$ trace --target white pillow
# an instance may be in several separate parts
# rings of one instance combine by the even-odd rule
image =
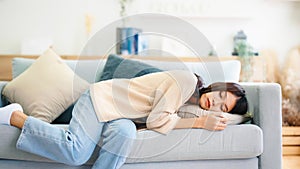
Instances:
[[[186,104],[179,108],[179,109],[177,113],[179,117],[184,118],[197,118],[195,117],[205,116],[209,114],[221,114],[228,119],[227,124],[230,125],[240,124],[248,121],[252,118],[248,113],[244,115],[242,115],[227,113],[217,112],[209,111],[202,109],[197,105],[190,104]]]

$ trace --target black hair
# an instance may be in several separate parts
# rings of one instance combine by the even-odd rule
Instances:
[[[231,110],[227,113],[243,115],[247,113],[248,109],[248,102],[246,97],[246,93],[242,86],[236,83],[228,82],[217,82],[212,84],[207,87],[202,87],[200,88],[196,87],[199,91],[199,98],[200,98],[202,94],[215,91],[225,91],[230,92],[238,98],[235,105],[232,110]]]

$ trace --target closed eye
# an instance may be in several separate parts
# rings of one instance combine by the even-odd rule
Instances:
[[[225,91],[220,91],[219,94],[220,98],[225,99],[227,94]]]
[[[226,104],[222,104],[221,107],[221,111],[226,112],[228,112],[228,108]]]

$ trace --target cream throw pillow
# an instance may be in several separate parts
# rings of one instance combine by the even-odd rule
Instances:
[[[89,88],[89,83],[82,79],[74,73],[52,49],[48,49],[25,71],[6,85],[3,91],[3,95],[12,103],[17,103],[21,104],[24,110],[25,114],[29,115],[50,123],[58,117],[62,113],[73,103],[77,100],[84,91]]]

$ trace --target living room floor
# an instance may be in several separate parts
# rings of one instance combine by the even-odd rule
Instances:
[[[300,167],[300,156],[283,156],[283,169],[299,169]]]

